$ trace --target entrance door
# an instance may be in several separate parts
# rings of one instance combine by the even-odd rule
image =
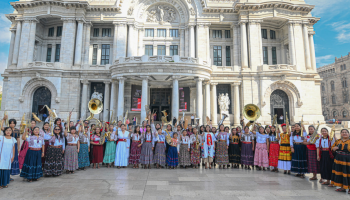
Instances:
[[[289,101],[288,96],[284,91],[277,89],[271,94],[270,98],[271,116],[271,123],[274,115],[277,114],[277,123],[280,124],[281,124],[286,122],[286,118],[287,116],[289,120],[290,119],[289,106]],[[286,117],[286,113],[287,111],[287,115]]]
[[[33,96],[32,111],[34,113],[40,118],[38,119],[44,120],[43,115],[44,114],[48,115],[48,112],[46,108],[43,107],[46,105],[51,108],[51,93],[49,89],[45,87],[40,87],[35,91]]]
[[[171,105],[171,88],[151,88],[150,94],[151,92],[150,99],[150,108],[157,113],[157,118],[156,116],[157,121],[161,121],[161,117],[163,116],[162,111],[165,109],[168,115],[167,121],[168,120],[169,122],[171,115],[170,111]]]
[[[161,118],[160,114],[160,110],[159,112],[160,109],[159,106],[152,106],[151,108],[151,112],[156,114],[155,120],[153,121],[160,121],[160,116]],[[155,116],[150,116],[153,117]]]

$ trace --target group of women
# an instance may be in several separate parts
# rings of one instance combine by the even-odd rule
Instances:
[[[189,125],[185,130],[180,124],[173,127],[169,123],[163,131],[162,125],[148,122],[144,122],[142,126],[124,125],[120,120],[115,128],[112,124],[100,124],[89,128],[87,120],[75,127],[71,121],[69,124],[70,130],[64,126],[59,118],[55,120],[53,134],[47,121],[42,128],[37,127],[35,121],[31,122],[31,127],[26,129],[22,137],[23,143],[20,149],[20,137],[19,130],[15,128],[17,120],[9,119],[9,127],[2,128],[4,135],[0,137],[0,188],[6,188],[11,180],[10,175],[19,175],[30,182],[38,180],[41,176],[59,176],[64,172],[73,173],[77,170],[84,170],[93,163],[93,169],[99,169],[102,162],[108,168],[115,166],[119,168],[131,165],[134,168],[150,168],[154,165],[158,168],[174,169],[178,167],[185,168],[198,168],[202,162],[206,169],[210,169],[217,164],[221,168],[242,168],[250,170],[254,167],[258,170],[269,170],[277,173],[279,168],[286,174],[295,173],[296,177],[305,178],[305,173],[312,173],[310,180],[317,180],[317,174],[322,174],[319,182],[330,187],[336,186],[341,187],[336,191],[344,191],[349,188],[350,177],[347,176],[350,164],[350,148],[349,131],[344,128],[341,132],[341,139],[330,139],[327,127],[321,129],[321,135],[317,136],[317,141],[313,143],[311,135],[316,131],[314,126],[308,126],[308,134],[299,123],[292,125],[289,131],[285,123],[281,125],[281,130],[273,126],[257,126],[251,130],[246,125],[242,131],[240,127],[230,129],[221,124],[217,129],[210,125],[193,127]]]

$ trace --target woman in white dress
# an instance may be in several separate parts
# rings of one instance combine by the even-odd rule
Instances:
[[[130,140],[130,136],[128,131],[126,131],[126,125],[124,124],[122,124],[120,128],[121,128],[121,131],[118,131],[118,140],[116,149],[115,164],[118,168],[128,166],[129,154]]]
[[[11,127],[6,127],[4,130],[4,136],[0,136],[0,189],[5,188],[7,188],[10,181],[11,164],[14,160],[15,154],[15,145],[17,142],[15,138],[11,137],[12,131]]]

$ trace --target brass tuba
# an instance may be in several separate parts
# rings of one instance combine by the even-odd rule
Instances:
[[[259,107],[254,104],[248,104],[244,106],[243,111],[243,116],[248,120],[252,122],[252,121],[256,121],[261,115],[261,113]]]
[[[89,102],[88,105],[89,111],[94,114],[98,114],[102,112],[103,108],[103,104],[100,99],[96,98],[92,98]]]
[[[21,120],[20,127],[20,134],[23,134],[25,130],[26,124],[27,126],[25,118],[25,113],[24,113]]]

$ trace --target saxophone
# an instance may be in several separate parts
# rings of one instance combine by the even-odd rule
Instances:
[[[331,130],[329,138],[330,141],[334,141],[333,140],[335,133],[335,127],[336,123],[334,123]]]
[[[310,143],[312,144],[316,144],[315,143],[317,139],[316,138],[318,134],[317,133],[319,126],[319,122],[315,130],[315,132],[311,135],[310,139]]]
[[[32,115],[35,121],[40,122],[42,122],[37,116],[35,113],[32,113]]]
[[[8,116],[7,118],[5,121],[5,126],[8,127],[9,127],[9,121]],[[6,110],[4,113],[4,117],[9,115],[7,113],[7,112]]]
[[[199,145],[198,133],[198,131],[196,134],[196,148],[198,151]]]
[[[303,114],[302,117],[300,124],[301,127],[300,132],[302,138],[303,136],[303,130],[304,132],[303,127]]]
[[[165,130],[167,134],[165,137],[166,142],[170,145],[171,145],[171,141],[172,139],[167,129]]]
[[[25,130],[26,125],[25,114],[26,113],[24,113],[21,120],[20,129],[20,134],[23,134]]]

